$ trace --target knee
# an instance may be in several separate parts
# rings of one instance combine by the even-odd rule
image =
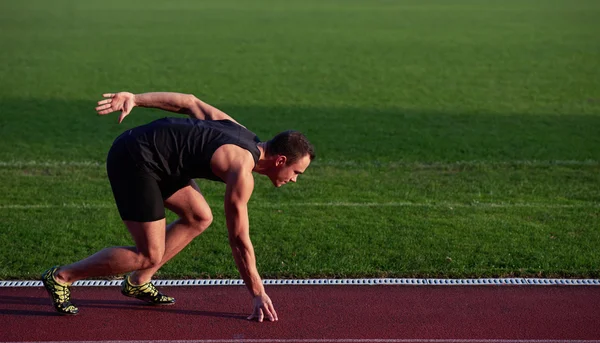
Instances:
[[[154,252],[144,253],[138,253],[138,262],[141,266],[140,269],[145,269],[154,268],[160,265],[161,262],[163,258],[164,252],[158,251],[152,251]]]
[[[190,219],[188,219],[189,225],[192,231],[195,236],[199,235],[207,229],[211,224],[213,220],[212,212],[208,212],[201,215],[196,214],[192,215]]]

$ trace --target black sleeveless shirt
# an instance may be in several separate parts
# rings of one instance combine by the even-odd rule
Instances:
[[[122,135],[128,150],[132,158],[141,170],[160,180],[165,180],[177,178],[201,178],[224,182],[212,172],[210,165],[211,158],[216,150],[223,145],[233,144],[249,151],[252,155],[256,164],[260,156],[260,152],[256,144],[261,140],[252,132],[230,120],[209,121],[190,118],[163,118],[141,126],[137,127],[126,132]]]

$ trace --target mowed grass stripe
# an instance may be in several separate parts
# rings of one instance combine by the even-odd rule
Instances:
[[[600,256],[597,247],[600,243],[598,210],[591,211],[584,208],[557,208],[550,210],[542,208],[507,208],[353,207],[331,208],[290,206],[278,209],[251,210],[251,234],[261,275],[266,278],[296,277],[300,278],[409,277],[447,277],[454,278],[477,277],[598,277],[597,261]],[[0,234],[0,243],[7,248],[0,251],[0,279],[34,279],[50,265],[72,263],[108,246],[131,245],[132,241],[114,209],[64,208],[33,208],[25,210],[0,212],[6,224]],[[228,243],[224,214],[221,207],[213,207],[215,219],[212,226],[179,255],[162,268],[158,278],[239,278]],[[175,219],[170,213],[168,220]]]
[[[598,277],[597,263],[600,253],[596,247],[600,244],[599,165],[532,166],[528,165],[472,166],[447,166],[443,168],[383,167],[353,168],[314,166],[295,183],[276,190],[265,177],[257,175],[255,191],[249,205],[251,232],[259,260],[259,267],[264,277],[488,277],[501,276]],[[0,257],[6,267],[0,267],[0,278],[33,278],[50,261],[57,264],[75,261],[107,246],[132,244],[118,215],[104,169],[72,166],[30,167],[0,168],[0,204],[5,207],[0,213],[5,230],[0,235],[0,241],[6,248]],[[216,218],[211,228],[178,258],[163,268],[160,277],[185,278],[189,277],[238,278],[227,242],[227,233],[222,206],[224,187],[221,183],[197,180]],[[54,246],[70,246],[67,254]],[[170,212],[167,219],[175,219]]]
[[[465,0],[447,1],[304,1],[292,4],[269,1],[178,1],[168,5],[156,0],[144,1],[144,12],[133,1],[109,1],[101,5],[81,3],[75,8],[67,1],[46,2],[27,0],[5,6],[1,12],[0,44],[7,47],[0,56],[0,91],[3,107],[0,128],[0,159],[104,159],[109,145],[120,132],[167,114],[138,108],[119,126],[115,117],[97,118],[93,109],[102,92],[122,90],[134,91],[169,90],[192,93],[225,111],[265,139],[284,129],[297,129],[306,133],[316,146],[320,157],[340,160],[361,159],[429,161],[450,160],[529,160],[600,159],[600,138],[596,129],[600,124],[600,63],[598,38],[600,5],[596,0],[568,1],[513,0],[498,2]],[[155,44],[145,44],[149,36]],[[92,41],[97,49],[88,49]]]
[[[433,208],[437,207],[450,208],[470,208],[475,209],[479,208],[483,209],[488,208],[519,208],[517,207],[544,208],[550,209],[557,208],[600,208],[600,203],[570,204],[525,203],[474,203],[470,204],[441,202],[437,203],[392,202],[384,203],[359,203],[337,202],[319,203],[291,202],[274,204],[264,203],[251,205],[250,208],[269,209],[274,209],[292,207],[429,207]],[[82,209],[98,209],[115,208],[115,204],[107,203],[64,203],[60,204],[34,204],[24,205],[20,204],[0,205],[0,210],[17,210],[40,209],[65,208]]]
[[[0,161],[95,161],[88,165],[17,165],[0,167],[0,205],[35,206],[41,204],[113,204],[112,195],[103,165],[111,142],[123,131],[169,114],[139,107],[119,126],[116,117],[97,117],[92,109],[102,92],[166,90],[192,93],[230,114],[265,140],[284,129],[304,131],[317,148],[318,159],[298,183],[275,190],[265,178],[257,176],[250,212],[251,229],[262,276],[449,276],[538,275],[597,276],[599,235],[600,155],[599,47],[600,3],[594,0],[568,1],[510,0],[499,2],[465,0],[445,1],[316,1],[293,2],[224,0],[220,1],[145,1],[143,12],[135,1],[82,2],[75,7],[68,1],[25,0],[0,5],[0,41],[6,48],[0,54],[0,99],[3,105],[0,128]],[[34,208],[0,210],[0,277],[35,276],[52,264],[70,263],[106,246],[132,243],[115,208]],[[224,190],[223,184],[198,181],[216,217],[213,226],[162,271],[163,276],[238,277],[227,242],[222,206]],[[294,204],[459,204],[463,206],[293,206]],[[543,204],[554,207],[494,207],[479,204],[517,204]]]
[[[435,168],[453,166],[517,166],[521,165],[532,166],[589,166],[600,165],[600,161],[596,160],[515,160],[493,161],[480,161],[476,160],[470,161],[456,161],[452,162],[448,161],[430,162],[408,161],[388,161],[366,160],[359,161],[351,160],[344,161],[338,160],[318,160],[311,163],[311,166],[353,167],[393,167],[397,166],[404,167],[430,167]],[[34,167],[59,167],[63,166],[84,167],[105,167],[105,161],[86,161],[66,160],[62,161],[56,160],[35,161],[31,160],[27,161],[12,160],[10,161],[0,161],[0,167],[9,168]]]
[[[600,165],[569,165],[547,166],[515,165],[449,165],[438,168],[424,168],[408,166],[351,168],[324,166],[312,166],[299,179],[297,184],[289,184],[278,189],[273,187],[265,176],[255,175],[256,184],[250,205],[302,203],[307,204],[356,204],[456,204],[471,205],[480,203],[499,204],[541,204],[546,207],[559,205],[580,206],[596,205],[600,200]],[[71,166],[0,168],[0,205],[78,204],[99,203],[113,203],[113,198],[105,169]],[[220,206],[225,188],[224,183],[196,180],[209,204]]]

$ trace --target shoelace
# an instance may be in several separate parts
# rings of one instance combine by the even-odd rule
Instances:
[[[145,284],[138,287],[140,288],[137,290],[141,293],[148,294],[152,297],[156,297],[157,296],[159,292],[158,291],[153,285],[153,284],[149,282]]]
[[[57,295],[60,302],[65,302],[69,300],[70,298],[70,290],[68,286],[63,286],[57,283],[56,282],[53,286],[54,290],[54,293]]]

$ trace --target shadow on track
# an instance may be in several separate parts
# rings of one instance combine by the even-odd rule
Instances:
[[[138,301],[118,300],[94,300],[85,299],[81,300],[74,300],[74,303],[79,307],[82,312],[88,309],[114,309],[132,311],[149,311],[180,315],[225,318],[242,320],[246,320],[247,315],[239,313],[235,313],[195,310],[183,309],[178,309],[171,306],[155,306]],[[52,304],[49,298],[31,297],[2,296],[0,299],[0,315],[37,316],[62,316],[51,308]],[[47,311],[27,310],[28,308],[42,306],[49,308]]]

